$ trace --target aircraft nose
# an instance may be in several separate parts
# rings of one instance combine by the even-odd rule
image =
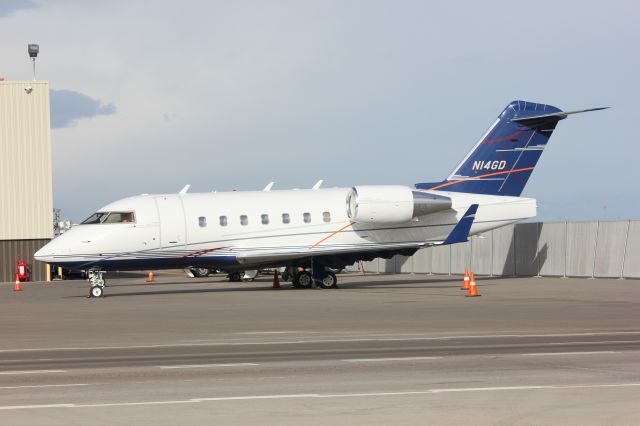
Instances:
[[[60,253],[62,248],[61,241],[62,235],[52,240],[46,244],[44,246],[34,253],[34,259],[47,263],[51,263],[53,260],[53,256]]]
[[[34,253],[34,259],[39,261],[46,262],[51,255],[51,251],[49,247],[48,247],[50,243],[47,243],[47,244]]]

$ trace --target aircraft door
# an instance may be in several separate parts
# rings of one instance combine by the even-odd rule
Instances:
[[[155,197],[158,209],[160,224],[160,244],[162,248],[173,247],[183,248],[186,243],[186,231],[184,210],[182,202],[179,195],[168,195]]]

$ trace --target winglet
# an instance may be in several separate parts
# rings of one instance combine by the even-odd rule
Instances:
[[[466,212],[462,218],[455,226],[449,235],[446,239],[442,244],[445,245],[459,243],[468,241],[469,233],[476,214],[478,208],[478,204],[472,204]]]

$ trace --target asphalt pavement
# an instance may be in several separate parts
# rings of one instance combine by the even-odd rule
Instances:
[[[460,289],[461,277],[339,274],[340,288],[299,290],[283,282],[281,290],[271,289],[271,278],[263,276],[253,283],[229,283],[221,275],[191,280],[180,271],[158,272],[155,283],[146,283],[143,275],[108,275],[104,298],[89,300],[87,282],[24,283],[22,292],[13,292],[13,285],[0,284],[0,424],[59,424],[311,424],[639,424],[640,415],[640,280],[536,278],[479,278],[480,297],[468,298]]]

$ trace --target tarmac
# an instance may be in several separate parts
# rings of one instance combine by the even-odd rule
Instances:
[[[81,281],[23,284],[23,292],[13,292],[13,284],[0,284],[0,425],[62,424],[264,424],[324,425],[329,424],[384,425],[395,424],[640,424],[640,280],[537,278],[479,278],[480,297],[468,298],[460,288],[462,278],[421,275],[364,275],[353,273],[338,275],[340,288],[300,290],[283,283],[280,290],[271,289],[271,277],[261,276],[253,283],[229,283],[221,275],[191,280],[180,271],[159,271],[154,283],[145,283],[145,275],[108,275],[104,298],[88,299],[88,283]]]

